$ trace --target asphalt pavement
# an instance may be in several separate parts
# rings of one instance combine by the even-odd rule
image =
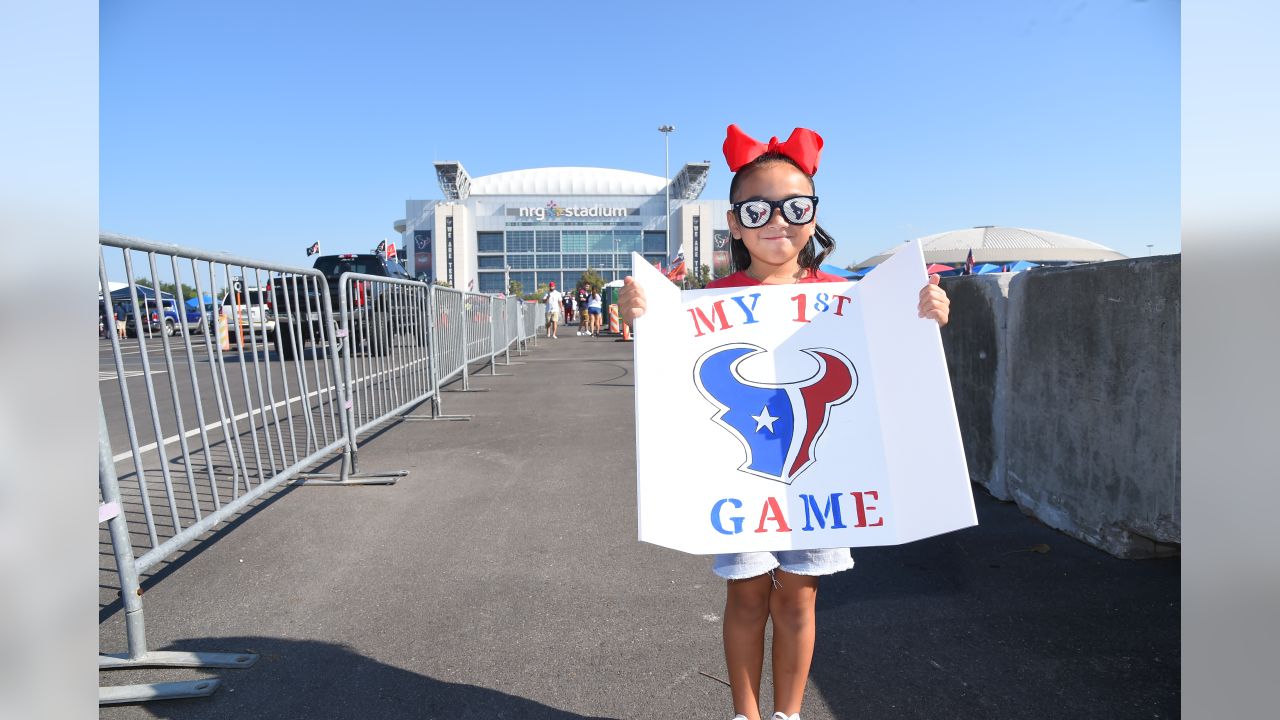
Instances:
[[[361,471],[408,469],[410,474],[393,486],[283,488],[210,538],[167,562],[143,584],[148,646],[160,650],[257,651],[258,664],[241,670],[143,669],[100,673],[103,685],[215,677],[223,684],[212,697],[101,708],[101,718],[703,718],[727,720],[733,715],[719,638],[725,585],[710,572],[710,560],[636,542],[631,345],[609,338],[579,337],[571,326],[556,340],[544,339],[499,375],[473,374],[470,392],[444,392],[444,412],[472,415],[471,421],[393,422],[361,444]],[[974,485],[979,526],[903,546],[855,550],[856,568],[821,580],[818,609],[818,642],[803,714],[805,720],[900,718],[1178,718],[1180,688],[1179,559],[1121,561],[1044,526]],[[100,649],[106,653],[125,650],[123,616],[106,575],[100,610]],[[772,711],[766,660],[763,710]],[[681,471],[680,448],[669,455],[672,473]]]

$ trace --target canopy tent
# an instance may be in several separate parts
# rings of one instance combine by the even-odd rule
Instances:
[[[1000,265],[988,263],[984,263],[974,267],[973,274],[986,274],[1002,272],[1003,270],[1002,266]]]
[[[849,270],[843,267],[837,266],[833,264],[822,264],[819,269],[823,272],[848,279],[852,279],[856,276]]]
[[[956,272],[956,268],[949,265],[935,263],[927,266],[926,271],[927,274],[936,274],[945,275]]]
[[[206,293],[203,297],[203,303],[200,298],[193,297],[186,300],[186,305],[191,308],[199,308],[197,307],[212,305],[214,302],[214,298],[210,295]]]
[[[115,290],[110,293],[112,303],[127,302],[131,300],[130,290],[128,286]],[[149,300],[155,299],[155,292],[152,288],[137,284],[136,289],[138,298]],[[165,292],[160,293],[162,299],[172,301],[174,298],[172,294]]]
[[[1020,272],[1041,266],[1036,263],[1024,260],[1020,260],[1008,267],[1008,272]]]

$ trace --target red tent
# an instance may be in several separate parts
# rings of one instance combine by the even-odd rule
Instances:
[[[955,268],[948,265],[934,263],[927,266],[926,271],[927,274],[944,274],[955,271]]]

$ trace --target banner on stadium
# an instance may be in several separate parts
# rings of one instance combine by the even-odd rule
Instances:
[[[638,526],[639,540],[695,554],[900,544],[975,525],[977,520],[937,322],[917,317],[918,293],[927,281],[921,248],[913,241],[858,282],[799,284],[681,291],[637,253],[632,256],[634,278],[646,291],[647,309],[634,328]]]

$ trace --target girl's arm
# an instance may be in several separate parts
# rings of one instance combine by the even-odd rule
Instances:
[[[944,327],[949,321],[949,306],[950,302],[945,292],[940,286],[940,275],[932,273],[929,277],[929,283],[920,291],[918,309],[919,317],[937,320],[939,327]]]
[[[645,292],[634,280],[631,276],[625,276],[624,285],[619,295],[619,309],[623,322],[629,325],[633,325],[635,319],[643,315],[646,308]]]

